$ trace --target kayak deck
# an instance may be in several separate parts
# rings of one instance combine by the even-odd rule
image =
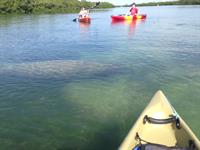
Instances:
[[[179,116],[178,115],[165,96],[162,92],[163,91],[158,91],[154,96],[148,105],[142,113],[134,125],[121,145],[119,149],[122,150],[133,150],[133,148],[141,142],[141,141],[136,138],[138,136],[142,139],[151,143],[154,143],[167,146],[168,147],[172,147],[176,146],[183,147],[188,147],[190,141],[193,141],[196,147],[196,149],[194,150],[200,150],[200,143],[198,139],[191,130],[181,117]],[[174,120],[170,117],[175,114],[176,114],[180,124],[180,130],[177,126],[177,122],[171,122]],[[145,119],[146,115],[147,116],[149,117]]]
[[[91,22],[91,18],[89,17],[85,17],[83,18],[79,18],[78,21],[84,23],[90,23]]]
[[[111,16],[112,20],[115,21],[119,21],[132,20],[145,19],[146,19],[147,15],[145,14],[138,14],[134,16],[130,15],[125,15]]]

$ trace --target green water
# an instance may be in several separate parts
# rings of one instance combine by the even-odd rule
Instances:
[[[199,6],[175,7],[144,7],[139,10],[148,14],[148,19],[144,22],[138,22],[134,25],[130,24],[111,24],[109,15],[125,12],[127,8],[112,9],[100,12],[92,12],[93,21],[91,25],[85,26],[71,22],[76,14],[64,15],[12,16],[1,16],[0,31],[0,125],[0,149],[33,150],[64,150],[79,149],[83,150],[106,149],[117,149],[139,115],[148,103],[155,92],[161,88],[177,111],[188,124],[198,137],[200,137],[199,119],[200,93],[200,42],[200,20],[198,16],[200,11]],[[186,16],[193,13],[194,17],[192,23],[189,16],[182,19],[182,15]]]

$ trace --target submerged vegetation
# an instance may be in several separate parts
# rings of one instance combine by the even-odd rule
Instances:
[[[79,11],[81,7],[91,8],[91,7],[95,5],[95,3],[93,2],[82,1],[74,0],[0,0],[0,13],[68,13],[75,12]],[[101,2],[98,8],[110,8],[114,7],[114,5],[110,3],[106,2]]]
[[[200,0],[176,0],[178,1],[173,1],[159,2],[155,2],[143,3],[137,5],[139,6],[150,6],[165,5],[200,5]]]

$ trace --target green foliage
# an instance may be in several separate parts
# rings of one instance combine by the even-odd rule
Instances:
[[[138,6],[150,6],[165,5],[199,5],[200,4],[200,0],[180,0],[176,1],[172,1],[160,2],[152,2],[146,3],[138,4]]]
[[[178,1],[168,1],[164,2],[152,2],[139,4],[138,6],[154,6],[161,5],[159,6],[166,5],[178,5]]]
[[[113,4],[106,2],[101,2],[101,4],[96,8],[113,8],[115,6]]]
[[[186,5],[197,5],[195,4],[200,5],[200,0],[179,0],[179,4]]]
[[[84,0],[80,1],[76,0],[0,0],[0,13],[64,13],[77,12],[79,11],[81,7],[90,8],[94,6],[95,6],[96,3],[92,2],[89,2]],[[106,2],[102,2],[98,7],[99,8],[110,8],[115,6],[111,4]]]

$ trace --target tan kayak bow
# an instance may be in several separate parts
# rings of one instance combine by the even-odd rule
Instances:
[[[165,96],[162,91],[158,91],[154,96],[148,105],[139,117],[135,124],[130,131],[119,148],[119,150],[133,150],[135,146],[141,143],[141,144],[145,144],[152,143],[160,145],[163,145],[167,147],[176,147],[187,148],[193,144],[193,149],[196,150],[200,150],[200,142],[193,132],[192,131],[184,121],[176,112]]]

